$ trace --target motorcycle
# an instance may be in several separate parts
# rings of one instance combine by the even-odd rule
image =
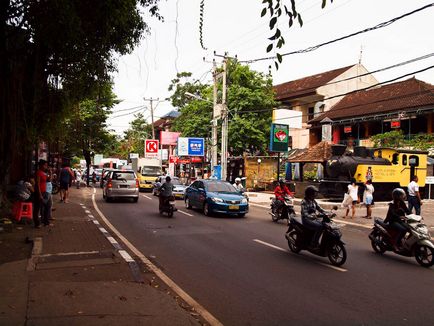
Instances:
[[[293,198],[289,196],[285,196],[283,201],[280,201],[274,197],[269,198],[272,200],[270,205],[271,207],[271,212],[268,213],[272,216],[271,217],[273,222],[277,222],[277,221],[285,219],[288,220],[292,217],[296,215],[295,213],[294,206],[294,202]]]
[[[288,242],[289,249],[294,253],[298,253],[302,250],[306,250],[318,256],[327,257],[332,265],[336,266],[340,266],[344,264],[347,257],[347,253],[343,241],[341,240],[342,234],[339,226],[335,224],[332,220],[336,215],[332,211],[324,214],[317,214],[318,217],[322,218],[323,228],[322,234],[319,243],[319,247],[315,248],[311,247],[311,242],[314,232],[303,225],[301,220],[294,216],[289,219],[289,226],[285,236]],[[338,209],[335,206],[333,210]]]
[[[397,248],[393,245],[397,232],[381,219],[376,217],[374,226],[369,236],[373,250],[377,253],[382,254],[387,251],[391,251],[402,256],[409,257],[414,257],[419,264],[424,267],[431,267],[434,263],[434,244],[432,240],[427,226],[422,222],[423,218],[419,215],[411,214],[405,216],[404,221],[407,225],[407,232],[402,241],[401,247]]]
[[[173,212],[178,210],[175,207],[175,199],[174,195],[163,199],[159,209],[160,214],[162,215],[165,213],[169,214],[168,215],[168,217],[173,217]]]

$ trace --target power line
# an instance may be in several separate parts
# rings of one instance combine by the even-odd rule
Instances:
[[[146,107],[142,106],[141,108],[137,110],[132,112],[119,115],[114,116],[109,118],[109,120],[110,120],[121,117],[130,115],[135,114],[143,110],[143,109],[147,109]]]
[[[137,106],[129,108],[118,110],[112,112],[112,114],[116,114],[120,112],[129,111],[144,107],[144,105],[139,105],[141,106]]]
[[[316,50],[321,47],[335,43],[358,35],[378,29],[386,27],[392,24],[397,21],[429,8],[434,6],[434,2],[429,4],[422,7],[406,13],[402,15],[389,20],[378,24],[372,27],[367,28],[363,30],[346,35],[333,40],[328,41],[317,45],[306,48],[281,54],[282,56],[286,56],[294,54],[298,54],[310,52]],[[245,60],[239,62],[246,63],[250,63],[267,60],[274,60],[278,58],[275,56],[271,56],[267,57],[259,58],[255,59]],[[222,55],[216,55],[219,56],[224,56]]]

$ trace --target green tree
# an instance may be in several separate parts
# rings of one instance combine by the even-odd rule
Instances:
[[[373,142],[374,147],[390,147],[397,148],[405,146],[407,144],[403,132],[400,130],[392,130],[394,131],[387,132],[380,134],[375,135],[371,137],[371,141]]]
[[[152,138],[152,126],[147,122],[142,113],[134,115],[134,119],[129,124],[129,128],[124,132],[124,136],[122,142],[122,155],[127,158],[129,153],[136,153],[143,154],[144,150],[144,144],[146,139]]]

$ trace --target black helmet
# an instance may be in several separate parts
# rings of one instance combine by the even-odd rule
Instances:
[[[401,188],[395,188],[392,192],[392,199],[395,201],[401,200],[405,200],[406,195],[405,191]]]
[[[285,182],[286,181],[282,178],[281,178],[277,181],[281,184],[284,184]]]
[[[311,185],[307,187],[306,186],[305,193],[305,197],[310,197],[314,196],[318,191],[319,193],[319,191],[315,186]]]
[[[171,181],[171,177],[169,176],[166,177],[166,182],[170,182]]]

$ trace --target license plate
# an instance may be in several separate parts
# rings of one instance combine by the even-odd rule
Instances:
[[[229,210],[239,210],[239,206],[235,205],[230,205],[229,208]]]
[[[119,188],[127,188],[130,186],[126,185],[119,185]]]

